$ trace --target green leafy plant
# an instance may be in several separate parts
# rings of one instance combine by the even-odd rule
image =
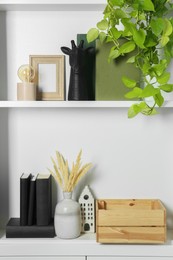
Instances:
[[[157,113],[156,106],[161,107],[164,102],[163,92],[173,92],[173,84],[169,84],[170,74],[167,69],[173,55],[173,18],[170,16],[173,9],[173,5],[170,0],[107,0],[107,4],[103,14],[103,19],[97,23],[97,28],[92,28],[88,31],[87,36],[88,43],[99,38],[101,42],[113,42],[114,44],[109,53],[108,61],[135,51],[135,55],[131,56],[127,61],[138,68],[141,72],[141,78],[139,83],[125,75],[122,79],[123,83],[130,91],[124,96],[129,99],[138,98],[142,101],[132,105],[128,111],[128,117],[131,118],[135,116],[140,112],[145,115],[152,115]],[[124,38],[126,43],[120,44],[119,38]],[[146,101],[149,97],[150,102]]]

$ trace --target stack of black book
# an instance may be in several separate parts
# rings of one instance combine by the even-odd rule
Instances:
[[[24,238],[55,237],[54,224],[52,217],[52,197],[51,178],[51,174],[45,175],[39,174],[36,176],[32,176],[32,174],[23,174],[20,178],[20,218],[11,218],[8,223],[6,227],[6,238]]]

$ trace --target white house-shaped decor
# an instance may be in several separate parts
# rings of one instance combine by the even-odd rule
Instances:
[[[95,201],[93,196],[88,186],[85,186],[85,187],[82,192],[79,198],[80,208],[81,206],[81,232],[84,233],[94,233],[95,231]]]

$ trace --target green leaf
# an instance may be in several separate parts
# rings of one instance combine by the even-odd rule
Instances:
[[[154,6],[151,0],[134,0],[136,1],[132,1],[134,2],[133,7],[138,10],[143,11],[143,10],[146,11],[155,11]]]
[[[109,36],[107,36],[106,41],[106,43],[113,42],[112,38]]]
[[[128,110],[128,118],[133,118],[134,117],[138,114],[139,114],[141,110],[138,104],[133,104]]]
[[[142,29],[138,29],[140,30],[133,30],[133,39],[136,44],[137,45],[141,48],[145,48],[144,43],[146,36],[145,31]]]
[[[112,59],[115,59],[120,56],[120,54],[118,50],[117,49],[116,50],[114,46],[113,48],[111,48],[108,59],[109,63]]]
[[[124,0],[109,0],[109,3],[113,6],[121,6],[119,7],[123,6],[124,2]]]
[[[156,36],[159,36],[163,30],[164,26],[164,20],[161,18],[157,18],[159,19],[152,20],[150,24],[151,28],[153,32]]]
[[[146,108],[142,110],[141,109],[141,113],[147,116],[154,115],[158,114],[157,113],[156,109],[154,108],[150,108],[150,107],[146,105]]]
[[[165,35],[162,35],[161,40],[160,38],[160,43],[163,48],[169,41],[169,37]]]
[[[126,63],[134,63],[135,61],[136,56],[133,56],[129,58]]]
[[[109,17],[111,13],[111,9],[109,5],[106,5],[106,6],[103,12],[104,16],[105,17]]]
[[[164,26],[163,35],[167,36],[171,35],[171,34],[173,30],[173,28],[171,22],[167,19],[165,19],[164,22],[165,23]]]
[[[156,112],[155,108],[148,106],[149,105],[145,102],[143,101],[139,104],[138,105],[140,109],[140,112],[145,115],[150,116],[148,115],[153,115],[157,114],[157,110]]]
[[[148,11],[155,11],[153,3],[151,0],[139,0],[140,3],[143,8],[143,10]]]
[[[99,33],[98,29],[94,28],[92,28],[88,31],[87,36],[87,40],[89,43],[97,39],[99,35]]]
[[[159,84],[165,84],[169,81],[170,77],[170,73],[168,72],[166,72],[159,77],[157,77],[157,80]]]
[[[159,90],[159,94],[158,92],[154,97],[154,99],[156,103],[159,107],[161,107],[164,101],[164,99]]]
[[[104,20],[101,20],[101,21],[97,23],[97,28],[100,30],[106,30],[108,27],[108,22],[105,18]]]
[[[134,88],[136,85],[137,84],[136,81],[129,78],[125,76],[123,76],[122,79],[123,82],[126,87],[130,88]]]
[[[126,53],[132,52],[135,48],[136,47],[134,42],[132,41],[130,41],[125,43],[120,47],[119,52],[123,54]]]
[[[121,21],[124,26],[124,30],[122,34],[124,37],[131,36],[132,34],[132,28],[134,27],[135,29],[135,25],[129,20],[130,19],[124,18],[122,19],[121,20]]]
[[[104,42],[107,36],[106,33],[102,32],[101,33],[100,31],[99,38],[102,44]]]
[[[151,84],[148,84],[142,91],[141,97],[144,98],[152,96],[154,96],[158,93],[159,89],[158,88],[154,88]]]
[[[126,13],[122,10],[123,9],[117,8],[114,13],[117,19],[126,18],[127,17]]]
[[[172,92],[173,90],[173,84],[163,84],[165,85],[161,85],[160,88],[162,90],[166,92]]]
[[[142,102],[139,104],[140,110],[141,113],[148,116],[151,115],[153,115],[157,113],[157,112],[153,107],[149,107],[146,102],[142,101],[144,102]]]
[[[141,69],[144,75],[148,74],[151,67],[150,63],[149,62],[145,62],[142,67],[142,69]]]
[[[138,87],[134,87],[132,91],[128,92],[125,96],[125,97],[130,99],[137,98],[141,97],[142,91],[142,89]]]
[[[117,30],[116,28],[111,28],[110,31],[111,36],[112,35],[114,39],[117,39],[121,36],[122,32]]]
[[[136,116],[137,114],[141,113],[148,116],[150,115],[154,115],[158,113],[157,112],[155,109],[156,108],[150,107],[143,101],[138,104],[134,104],[129,108],[128,113],[128,118],[132,118]]]
[[[146,38],[144,45],[144,46],[148,48],[148,47],[152,47],[158,45],[158,41],[156,40],[158,40],[156,36],[155,35],[151,35],[153,34],[148,32]]]
[[[167,61],[165,60],[160,60],[162,61],[158,64],[152,67],[154,68],[152,68],[153,70],[157,75],[158,76],[160,77],[163,73],[165,70],[167,66]]]

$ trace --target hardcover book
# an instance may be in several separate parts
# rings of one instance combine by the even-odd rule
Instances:
[[[49,174],[46,175],[40,174],[37,175],[36,184],[36,224],[39,225],[47,225],[50,223],[52,215],[52,199],[51,180],[51,175]]]
[[[28,214],[29,200],[30,184],[30,182],[31,174],[22,174],[22,176],[20,178],[20,225],[22,225],[23,226],[28,224]]]
[[[51,238],[55,237],[54,222],[52,218],[50,222],[48,225],[44,226],[39,226],[35,225],[29,226],[21,226],[20,223],[20,219],[18,218],[11,218],[7,224],[6,227],[6,238]]]
[[[36,176],[32,176],[30,180],[30,184],[29,199],[28,216],[28,225],[32,225],[36,223]]]

